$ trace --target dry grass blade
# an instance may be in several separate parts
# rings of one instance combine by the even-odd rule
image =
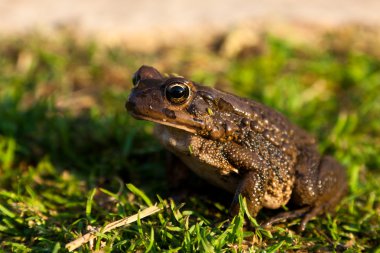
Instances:
[[[82,236],[71,242],[66,244],[65,248],[67,248],[70,252],[74,250],[93,239],[96,238],[96,233],[99,232],[105,233],[110,231],[116,228],[127,225],[133,222],[137,221],[138,218],[142,219],[158,212],[162,210],[162,207],[159,207],[155,205],[145,209],[138,213],[128,217],[118,220],[107,225],[103,228],[99,228]]]

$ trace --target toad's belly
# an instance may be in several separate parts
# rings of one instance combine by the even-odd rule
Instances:
[[[212,184],[229,192],[233,193],[235,192],[240,180],[240,176],[234,172],[225,174],[221,174],[219,169],[192,157],[184,156],[179,156],[182,161],[194,172],[200,177]]]
[[[214,141],[203,138],[200,136],[185,132],[185,131],[161,125],[157,125],[155,129],[155,135],[164,146],[182,160],[184,164],[202,178],[218,187],[222,188],[230,192],[234,193],[240,180],[240,176],[237,169],[230,164],[222,154],[222,148],[221,144]]]

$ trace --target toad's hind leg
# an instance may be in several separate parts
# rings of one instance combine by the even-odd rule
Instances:
[[[321,162],[319,166],[318,195],[310,211],[306,213],[302,220],[300,225],[299,230],[303,231],[305,228],[309,220],[321,213],[326,212],[332,212],[335,207],[339,202],[343,198],[347,191],[347,180],[345,171],[344,167],[340,164],[333,158],[329,156],[323,156]]]
[[[262,226],[269,226],[284,220],[295,218],[303,216],[299,227],[299,231],[303,231],[305,228],[309,220],[321,213],[332,210],[346,193],[347,187],[344,169],[340,164],[331,157],[326,156],[321,158],[321,163],[317,166],[311,169],[310,174],[307,176],[299,178],[293,193],[292,200],[294,204],[303,206],[305,206],[297,210],[281,213],[265,222]]]

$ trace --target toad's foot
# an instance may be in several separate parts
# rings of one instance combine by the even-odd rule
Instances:
[[[291,211],[283,212],[273,217],[266,221],[261,224],[264,228],[266,228],[278,223],[282,222],[286,220],[292,219],[304,216],[304,217],[301,222],[301,224],[299,228],[300,231],[303,231],[308,221],[313,217],[319,212],[318,208],[311,209],[310,207],[304,207],[299,209]]]

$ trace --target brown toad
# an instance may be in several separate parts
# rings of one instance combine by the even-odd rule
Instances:
[[[303,216],[299,229],[304,230],[307,222],[316,215],[334,208],[344,195],[347,188],[345,169],[331,157],[322,155],[318,152],[314,138],[303,130],[289,122],[285,117],[275,110],[257,102],[197,84],[181,77],[164,77],[153,67],[143,66],[134,74],[133,81],[134,86],[126,104],[129,113],[136,118],[158,123],[155,130],[155,135],[163,145],[177,156],[198,175],[213,184],[235,194],[230,210],[233,215],[239,211],[238,194],[244,196],[250,213],[254,218],[261,208],[277,209],[291,201],[300,208],[282,213],[267,221],[266,226],[284,219]]]

